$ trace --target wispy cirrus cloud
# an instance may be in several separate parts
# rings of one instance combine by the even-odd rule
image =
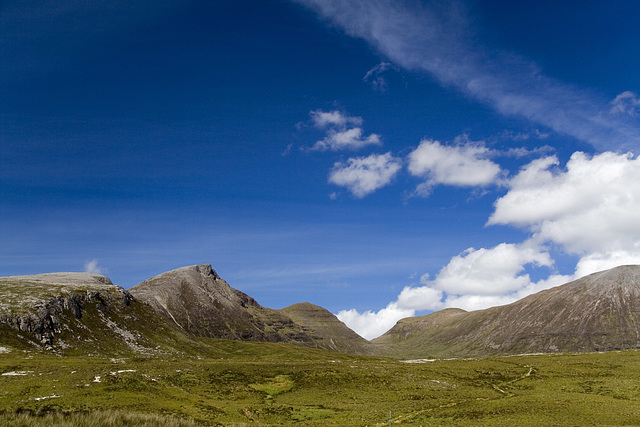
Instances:
[[[362,81],[369,83],[373,89],[377,91],[384,92],[388,89],[389,86],[388,79],[384,76],[390,72],[398,71],[398,67],[388,62],[381,62],[369,70],[364,77]]]
[[[561,133],[588,142],[601,149],[628,149],[640,146],[640,124],[633,121],[629,114],[623,115],[608,114],[611,107],[608,102],[589,92],[544,75],[536,63],[515,54],[483,48],[475,39],[461,2],[429,4],[404,0],[293,0],[310,8],[352,36],[364,39],[392,62],[408,70],[427,72],[436,78],[442,85],[452,87],[506,115],[523,117]],[[623,101],[633,104],[635,98],[625,95],[612,105],[616,112]]]
[[[628,115],[634,117],[638,117],[640,110],[640,97],[634,93],[630,91],[626,91],[616,96],[616,97],[611,103],[610,113],[615,114],[619,114]]]

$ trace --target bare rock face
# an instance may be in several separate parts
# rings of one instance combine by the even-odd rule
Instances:
[[[86,307],[89,305],[105,312],[116,306],[129,306],[133,298],[127,291],[114,285],[107,277],[88,273],[50,273],[38,275],[0,277],[0,325],[31,335],[36,342],[48,348],[52,348],[57,336],[68,328],[69,318],[81,319]]]
[[[640,266],[622,266],[613,269],[593,274],[570,283],[534,294],[508,305],[470,312],[440,312],[414,319],[403,320],[383,336],[373,341],[387,354],[416,358],[431,356],[467,356],[527,353],[597,351],[640,348]]]
[[[130,289],[131,294],[150,305],[158,312],[169,318],[182,329],[195,336],[216,338],[257,341],[304,343],[310,344],[314,341],[311,335],[285,315],[260,305],[251,297],[231,287],[207,264],[202,264],[175,269],[144,281]]]

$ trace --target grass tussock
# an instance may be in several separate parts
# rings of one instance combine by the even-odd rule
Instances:
[[[6,414],[0,415],[0,425],[7,427],[39,427],[43,426],[58,427],[129,427],[137,426],[144,427],[194,427],[198,425],[192,420],[179,419],[171,416],[165,415],[125,412],[121,411],[98,411],[94,412],[86,412],[66,414],[62,413],[32,414],[33,413]]]

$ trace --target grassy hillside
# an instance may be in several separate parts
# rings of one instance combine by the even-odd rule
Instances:
[[[377,348],[368,341],[350,329],[334,315],[324,308],[308,303],[298,303],[282,309],[277,310],[290,318],[298,325],[302,326],[313,333],[314,341],[318,347],[340,352],[344,352],[358,354],[374,354]]]
[[[0,355],[0,425],[81,425],[91,418],[93,425],[213,425],[388,426],[390,413],[393,425],[512,426],[640,425],[640,355],[637,351],[504,357],[500,358],[444,360],[405,363],[392,359],[347,355],[283,344],[209,340],[202,343],[210,351],[198,357],[137,357],[119,358],[55,356],[42,353],[20,351],[5,347]]]

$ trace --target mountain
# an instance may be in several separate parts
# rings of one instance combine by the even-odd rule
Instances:
[[[58,353],[72,354],[102,353],[115,354],[136,352],[140,354],[155,353],[160,344],[167,350],[181,348],[185,340],[172,324],[168,323],[150,307],[137,300],[127,291],[112,284],[108,277],[87,273],[52,273],[36,275],[0,277],[0,343],[20,348],[42,348]]]
[[[204,264],[179,268],[148,279],[128,290],[136,298],[150,305],[154,310],[172,321],[183,330],[194,336],[225,339],[276,342],[286,342],[307,345],[314,345],[314,337],[279,311],[263,307],[251,297],[229,286],[227,282],[220,278],[210,265]]]
[[[278,311],[289,317],[297,324],[310,331],[321,340],[318,344],[318,346],[326,349],[343,352],[359,354],[373,354],[376,350],[375,346],[349,328],[334,315],[324,308],[306,302],[292,305]]]
[[[342,352],[370,353],[373,347],[323,308],[302,304],[279,310],[263,307],[251,297],[231,287],[207,263],[175,269],[144,281],[128,290],[116,286],[105,276],[86,273],[56,273],[27,276],[0,277],[0,345],[21,348],[41,348],[60,354],[148,354],[210,351],[215,342],[207,338],[287,343]]]
[[[233,288],[216,273],[210,265],[202,264],[175,269],[151,278],[129,289],[134,297],[148,304],[188,333],[198,337],[221,338],[226,339],[290,343],[310,347],[321,348],[340,352],[370,354],[375,351],[375,347],[351,330],[328,311],[320,307],[305,303],[298,304],[279,310],[263,307],[251,297],[240,291]]]
[[[457,309],[448,309],[425,316],[400,320],[389,332],[372,341],[383,353],[399,357],[412,358],[479,356],[495,354],[598,351],[640,348],[640,266],[622,266],[613,269],[593,274],[561,286],[539,292],[508,305],[470,312]]]
[[[148,279],[128,290],[113,285],[107,277],[88,273],[56,273],[26,276],[0,277],[0,347],[45,349],[58,354],[200,354],[216,352],[216,339],[289,343],[307,347],[362,354],[378,354],[406,358],[457,357],[529,353],[597,351],[640,348],[640,266],[623,266],[593,274],[573,282],[534,294],[508,305],[470,312],[458,309],[448,309],[425,316],[403,319],[384,335],[370,342],[363,339],[323,308],[304,302],[279,310],[263,307],[249,296],[231,287],[207,263],[176,269]]]

